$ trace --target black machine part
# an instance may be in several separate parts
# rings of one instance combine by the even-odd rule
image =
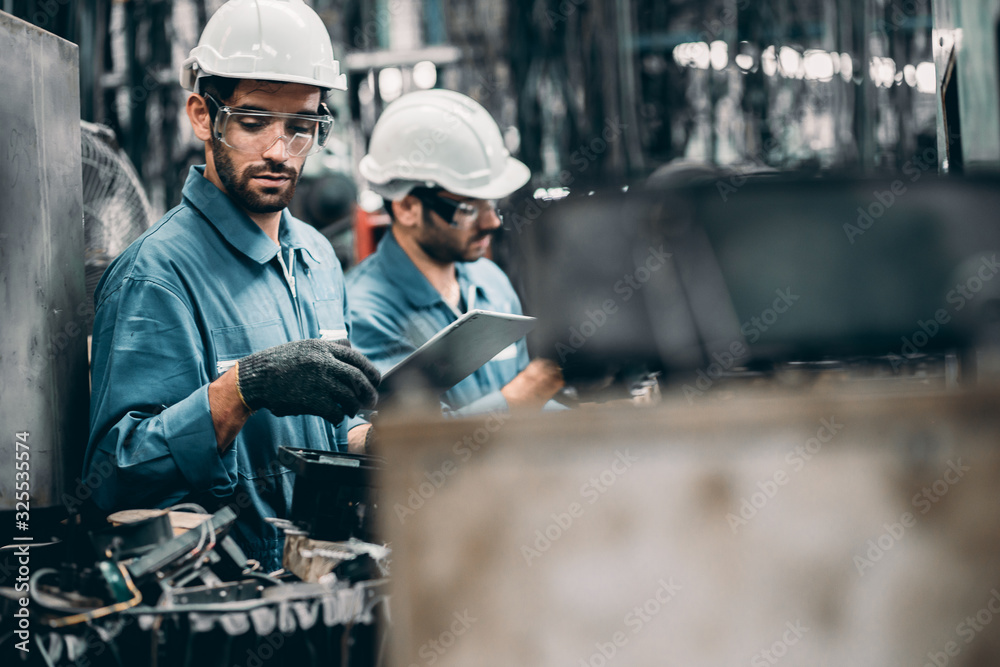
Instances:
[[[173,539],[173,533],[168,513],[164,513],[158,516],[154,516],[132,523],[126,523],[90,534],[91,542],[98,552],[117,561],[140,556]]]
[[[327,451],[280,447],[279,460],[296,474],[290,520],[305,530],[315,539],[334,541],[346,540],[352,537],[372,542],[372,511],[376,505],[375,472],[383,466],[384,460],[378,457]]]
[[[195,554],[202,557],[208,550],[205,534],[212,544],[223,540],[236,519],[236,512],[229,507],[224,507],[207,520],[205,529],[192,529],[161,545],[131,563],[128,568],[133,579],[137,582],[141,582],[157,574],[162,575],[168,572],[183,568],[192,563],[190,559],[185,554]]]

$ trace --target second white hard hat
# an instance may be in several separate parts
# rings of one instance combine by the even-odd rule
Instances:
[[[437,186],[458,195],[480,199],[499,199],[511,194],[530,179],[530,171],[526,165],[511,156],[505,146],[498,126],[486,109],[467,96],[451,91],[435,89],[410,93],[401,97],[386,107],[373,130],[368,153],[360,162],[359,169],[374,191],[387,200],[401,199],[415,186]]]
[[[329,33],[319,16],[301,0],[230,0],[217,11],[208,22],[196,46],[181,66],[180,78],[182,87],[193,92],[200,77],[212,75],[224,77],[307,84],[326,89],[347,90],[346,75],[340,73],[340,64],[334,57]]]

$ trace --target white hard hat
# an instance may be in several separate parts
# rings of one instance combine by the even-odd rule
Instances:
[[[374,191],[389,201],[401,199],[415,186],[439,187],[458,195],[480,199],[500,199],[510,194],[530,180],[530,170],[523,163],[509,155],[496,122],[481,105],[467,96],[451,91],[436,89],[410,93],[401,97],[386,107],[373,130],[368,153],[359,163],[359,170]]]
[[[329,33],[319,16],[301,0],[230,0],[212,16],[201,35],[199,42],[181,66],[180,81],[184,90],[195,91],[198,78],[212,75],[224,77],[307,84],[326,89],[347,90],[346,75],[340,73],[340,64],[334,57]]]

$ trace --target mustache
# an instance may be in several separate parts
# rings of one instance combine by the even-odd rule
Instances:
[[[261,174],[265,174],[279,176],[287,176],[293,179],[297,177],[298,172],[286,163],[279,163],[270,161],[266,161],[263,165],[248,166],[244,173],[244,178],[251,178]]]

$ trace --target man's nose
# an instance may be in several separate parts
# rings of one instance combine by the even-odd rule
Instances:
[[[500,227],[502,223],[498,211],[494,205],[488,205],[479,213],[479,227],[484,230],[494,230]]]
[[[278,135],[273,141],[265,150],[262,154],[263,157],[275,162],[285,162],[290,156],[288,150],[287,141],[283,135]]]

